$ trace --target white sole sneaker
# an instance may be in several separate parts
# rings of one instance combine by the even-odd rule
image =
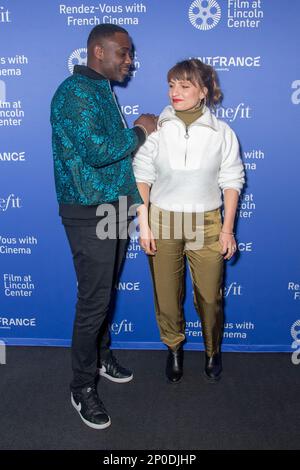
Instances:
[[[133,378],[133,374],[131,374],[131,376],[124,378],[115,378],[106,373],[106,369],[103,365],[99,370],[99,374],[104,377],[113,382],[118,383],[125,383],[130,382]]]
[[[100,425],[95,424],[88,421],[82,416],[80,412],[81,410],[81,403],[80,403],[77,405],[73,397],[73,395],[71,392],[71,402],[73,406],[79,414],[83,422],[88,426],[94,429],[104,429],[110,426],[111,424],[111,422],[110,417],[108,422]]]

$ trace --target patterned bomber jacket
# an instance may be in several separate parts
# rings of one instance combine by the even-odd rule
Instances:
[[[132,168],[132,153],[145,139],[143,131],[139,128],[135,127],[131,129],[125,128],[123,119],[111,89],[110,82],[93,70],[84,66],[75,66],[73,75],[65,80],[58,88],[54,95],[51,106],[52,144],[53,150],[55,182],[58,202],[62,204],[81,205],[85,206],[117,201],[120,196],[131,196],[131,203],[141,203]]]

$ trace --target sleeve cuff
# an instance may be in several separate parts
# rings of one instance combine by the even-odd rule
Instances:
[[[141,178],[136,177],[136,182],[139,183],[143,183],[147,184],[151,189],[151,187],[153,183],[154,182],[150,182],[144,179],[139,179]]]
[[[139,147],[145,143],[147,135],[146,137],[146,135],[142,128],[138,126],[134,126],[133,129],[135,132],[138,138],[138,147]]]
[[[224,194],[224,192],[228,189],[232,189],[237,191],[240,196],[241,192],[241,189],[234,187],[228,187],[230,186],[222,188],[223,196]]]

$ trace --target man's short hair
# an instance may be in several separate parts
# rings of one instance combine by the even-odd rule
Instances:
[[[124,33],[128,35],[128,32],[123,28],[119,26],[114,24],[110,24],[106,23],[107,24],[101,24],[94,27],[91,31],[88,37],[87,44],[88,48],[94,41],[98,41],[101,42],[101,39],[107,38],[112,36],[116,33]]]

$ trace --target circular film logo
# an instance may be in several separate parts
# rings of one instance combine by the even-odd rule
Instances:
[[[294,340],[299,342],[300,345],[300,320],[296,320],[298,321],[295,321],[291,328],[291,335]]]
[[[213,0],[194,0],[189,9],[189,17],[190,21],[195,28],[202,30],[208,30],[214,28],[218,23],[221,17],[221,9],[217,1]]]
[[[73,69],[75,65],[86,65],[87,61],[87,49],[85,48],[81,48],[76,50],[70,55],[68,62],[68,68],[71,74],[73,73]]]
[[[299,365],[300,363],[300,320],[296,320],[292,326],[291,329],[291,335],[294,341],[293,342],[291,347],[295,350],[292,355],[291,361],[292,360],[293,365]]]

